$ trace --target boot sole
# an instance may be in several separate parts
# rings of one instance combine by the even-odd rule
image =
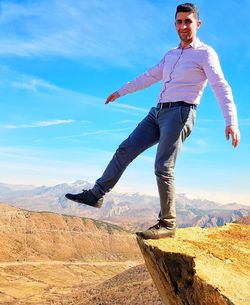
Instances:
[[[70,196],[69,197],[66,193],[65,197],[70,200],[78,203],[81,204],[87,205],[95,208],[101,208],[102,204],[102,202],[98,203],[98,202],[95,204],[88,203],[80,200],[79,199],[75,199]]]
[[[164,234],[164,233],[157,235],[148,235],[148,237],[145,233],[144,235],[143,232],[136,232],[136,235],[144,239],[154,239],[169,238],[174,238],[175,236],[175,232],[173,232],[169,233],[169,232]]]

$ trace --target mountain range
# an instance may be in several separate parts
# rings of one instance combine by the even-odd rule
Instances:
[[[157,221],[159,210],[159,198],[138,193],[130,194],[124,194],[113,191],[106,195],[102,209],[96,209],[78,204],[68,200],[63,196],[67,193],[79,193],[83,189],[90,189],[92,186],[89,182],[79,180],[72,183],[65,183],[52,186],[43,186],[37,187],[30,185],[16,185],[0,183],[0,202],[4,202],[12,205],[16,207],[32,211],[48,211],[68,215],[86,217],[113,223],[130,230],[144,229],[153,224]],[[221,204],[210,200],[200,199],[190,199],[184,194],[176,194],[177,218],[177,227],[184,227],[192,226],[209,227],[220,226],[228,222],[232,222],[245,216],[250,216],[250,206],[235,203]]]

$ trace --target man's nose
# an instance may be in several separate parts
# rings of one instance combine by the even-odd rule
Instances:
[[[184,23],[181,24],[181,29],[186,29],[187,27],[188,26]]]

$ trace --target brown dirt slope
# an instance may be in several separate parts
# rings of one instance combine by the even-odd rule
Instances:
[[[0,261],[24,261],[49,260],[72,261],[76,260],[95,261],[112,261],[135,260],[141,257],[134,235],[118,226],[99,221],[95,221],[91,219],[64,215],[47,212],[32,212],[15,208],[5,204],[0,204]]]
[[[6,263],[0,263],[0,305],[76,305],[79,300],[82,300],[83,290],[87,296],[91,296],[87,291],[92,291],[93,287],[99,285],[103,282],[128,269],[137,264],[136,262],[109,262],[81,263],[49,261],[42,262]]]
[[[131,268],[96,286],[91,288],[85,289],[78,295],[78,301],[75,300],[75,305],[144,305],[163,305],[163,304],[148,272],[145,265],[138,265],[138,266]]]

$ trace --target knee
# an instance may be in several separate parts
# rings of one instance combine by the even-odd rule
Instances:
[[[115,154],[118,160],[122,163],[127,164],[133,161],[134,157],[129,145],[128,146],[128,141],[123,141],[125,142],[121,143],[117,149]]]
[[[174,177],[174,166],[170,166],[162,165],[163,166],[157,165],[159,166],[155,166],[155,175],[158,177],[163,178],[167,180],[175,178]]]

